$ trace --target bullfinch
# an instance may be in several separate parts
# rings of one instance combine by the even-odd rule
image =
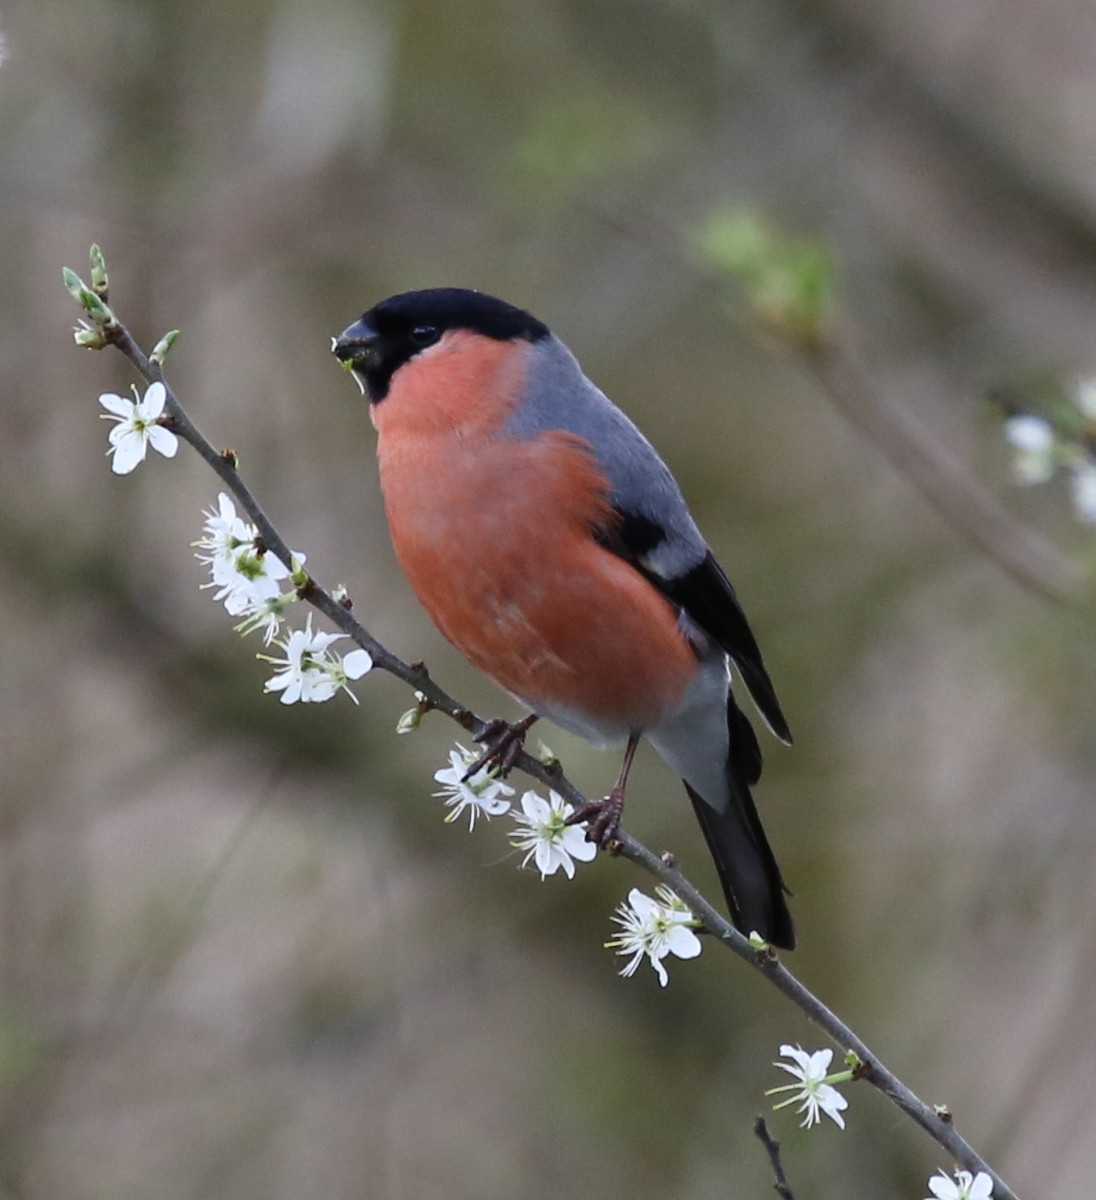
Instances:
[[[420,601],[449,642],[532,713],[490,744],[490,754],[504,765],[538,714],[598,745],[626,744],[624,765],[609,798],[591,807],[590,835],[603,843],[618,828],[628,767],[642,735],[682,779],[719,873],[733,923],[779,947],[792,948],[795,938],[782,878],[750,793],[763,764],[755,732],[736,702],[731,681],[741,681],[770,731],[789,745],[792,739],[762,657],[734,590],[699,531],[668,468],[641,432],[584,374],[568,348],[531,314],[488,295],[465,289],[441,288],[398,294],[374,306],[333,341],[333,349],[367,394],[377,436],[380,481],[394,552]]]

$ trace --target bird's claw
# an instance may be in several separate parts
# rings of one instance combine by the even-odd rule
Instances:
[[[603,848],[616,838],[619,831],[623,810],[624,792],[614,788],[603,800],[588,801],[573,812],[566,820],[566,825],[575,825],[587,823],[586,840]]]
[[[505,778],[514,767],[523,750],[525,735],[537,718],[534,713],[515,724],[498,718],[488,721],[475,739],[485,749],[468,767],[462,779],[465,784],[481,770],[493,765],[499,778]]]

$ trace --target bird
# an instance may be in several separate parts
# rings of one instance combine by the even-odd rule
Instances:
[[[625,745],[622,769],[610,794],[575,816],[591,817],[586,836],[605,845],[619,827],[627,778],[639,740],[644,737],[683,782],[711,854],[735,928],[790,950],[796,941],[785,885],[752,798],[763,767],[758,737],[734,695],[740,681],[768,730],[789,746],[793,740],[757,643],[732,584],[702,535],[670,470],[638,427],[589,380],[564,342],[527,311],[475,289],[443,287],[400,293],[377,303],[332,341],[332,351],[366,395],[377,438],[378,476],[394,551],[411,588],[442,634],[472,663],[530,712],[521,722],[489,722],[484,759],[509,768],[528,728],[541,716],[599,746]]]

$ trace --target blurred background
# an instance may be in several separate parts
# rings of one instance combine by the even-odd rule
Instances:
[[[378,673],[330,705],[284,708],[261,690],[267,671],[208,594],[190,546],[219,487],[193,453],[112,477],[96,397],[134,380],[120,354],[77,351],[61,264],[83,271],[92,240],[106,250],[115,308],[148,348],[168,327],[184,331],[167,365],[178,396],[215,444],[233,447],[265,508],[324,583],[345,583],[370,630],[487,716],[517,711],[446,646],[413,602],[386,542],[366,407],[329,355],[329,337],[390,292],[444,283],[484,288],[530,309],[550,324],[664,453],[750,613],[797,738],[791,751],[769,739],[759,804],[794,897],[801,944],[791,964],[926,1101],[951,1105],[961,1130],[1024,1196],[1064,1200],[1096,1191],[1090,1108],[1096,998],[1096,626],[1014,582],[931,507],[895,463],[848,421],[796,360],[737,321],[677,237],[717,210],[742,206],[832,249],[846,321],[881,400],[896,406],[1012,514],[1090,570],[1095,542],[1059,485],[1018,492],[986,389],[1029,371],[1096,371],[1096,10],[1079,0],[944,3],[889,0],[290,0],[36,1],[0,11],[0,236],[3,246],[0,519],[0,1198],[236,1198],[767,1197],[773,1180],[752,1129],[780,1042],[823,1044],[797,1011],[726,953],[674,965],[665,992],[647,967],[626,981],[606,949],[612,909],[642,877],[628,864],[603,859],[569,883],[518,872],[502,820],[468,834],[430,797],[456,728],[435,715],[412,738],[393,735],[409,693]],[[921,1197],[943,1154],[870,1089],[851,1086],[847,1129],[800,1130],[788,1110],[772,1119],[800,1199]],[[634,777],[626,826],[718,893],[678,781],[645,749]],[[547,727],[542,736],[588,793],[608,788],[618,761]]]

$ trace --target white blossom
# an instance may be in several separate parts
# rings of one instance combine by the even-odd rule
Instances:
[[[263,645],[270,645],[281,631],[286,611],[290,605],[297,601],[295,592],[281,593],[272,596],[248,595],[242,592],[235,592],[233,596],[233,607],[238,607],[241,599],[247,601],[237,614],[244,619],[233,628],[242,636],[261,629],[263,633]]]
[[[146,457],[148,445],[164,456],[170,458],[177,454],[178,440],[175,434],[159,423],[166,403],[166,388],[158,381],[149,385],[143,398],[132,400],[112,393],[100,394],[99,403],[109,411],[100,416],[115,423],[108,436],[112,470],[118,474],[128,474]]]
[[[192,544],[199,552],[194,555],[202,563],[210,568],[213,585],[222,586],[231,581],[235,574],[235,557],[240,548],[253,547],[257,532],[254,526],[247,523],[237,515],[235,506],[227,494],[223,492],[218,495],[217,507],[202,511],[205,519],[202,538]]]
[[[289,569],[274,555],[268,552],[259,553],[251,544],[238,550],[232,561],[232,573],[226,575],[214,595],[215,600],[223,602],[226,610],[231,616],[244,616],[255,611],[265,602],[281,595],[281,583],[290,576]],[[211,584],[204,586],[218,586],[215,579]]]
[[[330,652],[330,645],[346,635],[312,631],[310,613],[305,629],[292,632],[288,639],[275,642],[285,651],[284,659],[263,655],[257,656],[279,668],[263,687],[267,693],[280,692],[282,704],[329,701],[339,690],[344,690],[357,702],[347,683],[360,678],[372,668],[372,659],[364,649],[358,649],[342,658]]]
[[[231,499],[224,493],[220,493],[216,507],[204,511],[203,536],[193,543],[196,558],[210,569],[211,581],[201,586],[216,589],[214,599],[223,603],[229,615],[244,618],[235,628],[243,634],[262,628],[265,643],[270,644],[279,632],[287,607],[297,599],[294,592],[282,592],[281,586],[293,573],[274,553],[259,551],[258,528],[240,518]],[[304,563],[305,555],[293,554],[293,567]]]
[[[696,923],[692,913],[668,887],[661,885],[655,888],[660,900],[653,899],[636,888],[631,889],[626,903],[619,905],[613,919],[622,929],[606,946],[616,950],[619,955],[632,955],[619,973],[625,977],[633,975],[644,956],[648,958],[663,987],[668,984],[668,974],[662,960],[671,954],[683,959],[690,959],[699,955],[702,948],[700,940],[689,926]]]
[[[575,810],[554,791],[550,791],[547,801],[531,790],[522,795],[520,814],[515,811],[513,815],[519,827],[511,836],[511,845],[527,851],[522,863],[523,868],[533,859],[542,879],[562,869],[569,879],[574,877],[576,861],[590,861],[597,855],[597,846],[585,839],[585,824],[567,825],[566,821]]]
[[[805,1116],[800,1126],[809,1128],[818,1123],[823,1112],[844,1130],[845,1124],[841,1112],[847,1108],[849,1102],[831,1083],[849,1080],[852,1076],[851,1070],[841,1072],[833,1076],[827,1075],[834,1051],[827,1048],[809,1054],[800,1047],[783,1044],[780,1048],[781,1056],[792,1059],[792,1064],[774,1061],[774,1065],[795,1077],[798,1082],[767,1090],[766,1095],[773,1095],[786,1091],[794,1091],[793,1095],[774,1106],[774,1111],[800,1101],[799,1113]]]
[[[934,1197],[925,1200],[987,1200],[992,1200],[993,1184],[990,1176],[985,1172],[979,1172],[974,1176],[968,1171],[960,1170],[955,1173],[954,1180],[942,1171],[928,1179],[928,1186]]]
[[[478,816],[482,815],[487,820],[510,810],[512,804],[506,797],[514,795],[514,789],[496,777],[490,767],[481,768],[465,782],[464,778],[469,766],[480,756],[457,742],[456,749],[449,751],[450,767],[435,771],[434,778],[443,788],[433,794],[438,797],[444,797],[446,806],[450,808],[445,818],[447,823],[454,822],[467,810],[469,818],[469,831],[473,829]]]

